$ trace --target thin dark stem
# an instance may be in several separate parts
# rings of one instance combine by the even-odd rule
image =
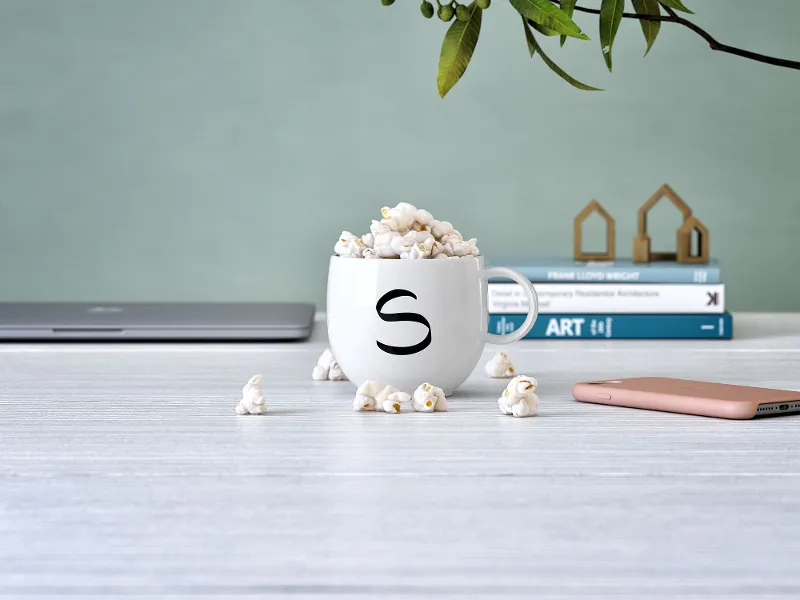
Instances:
[[[636,13],[629,13],[623,12],[623,17],[641,20],[658,21],[675,22],[675,19],[669,16],[657,15],[640,15]],[[578,6],[577,5],[572,9],[575,11],[599,15],[601,10]],[[550,0],[558,5],[560,0]]]
[[[766,55],[723,44],[719,42],[707,32],[692,22],[681,17],[671,8],[661,5],[669,16],[657,15],[648,15],[632,13],[623,13],[622,17],[643,20],[676,23],[686,27],[696,33],[707,42],[712,50],[718,51],[742,57],[771,65],[800,70],[800,62]],[[600,10],[578,6],[574,6],[574,11],[600,15]],[[561,0],[550,0],[559,5]]]

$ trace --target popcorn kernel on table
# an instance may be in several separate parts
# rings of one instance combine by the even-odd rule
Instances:
[[[312,379],[316,381],[323,381],[327,380],[334,381],[341,381],[347,379],[341,369],[330,348],[327,348],[321,355],[312,371]]]
[[[535,378],[523,375],[518,375],[510,381],[498,400],[498,405],[502,414],[510,414],[515,417],[527,417],[536,415],[538,408],[538,398],[534,392],[537,386],[537,382]]]
[[[262,377],[259,373],[251,377],[242,389],[242,398],[235,409],[236,414],[240,415],[255,414],[264,414],[266,411],[266,400],[261,391],[261,383]]]
[[[418,412],[446,412],[448,408],[444,393],[442,389],[426,382],[419,386],[414,392],[412,396],[412,408]]]
[[[515,374],[515,369],[507,353],[503,352],[498,352],[484,367],[487,376],[493,378],[504,378],[513,377]]]
[[[377,381],[368,380],[361,384],[357,390],[353,403],[354,410],[359,411],[381,411],[389,413],[397,413],[401,412],[402,404],[409,401],[410,396],[394,387]]]

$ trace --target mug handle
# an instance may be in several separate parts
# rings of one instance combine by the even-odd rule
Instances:
[[[486,332],[486,343],[502,345],[511,343],[522,339],[532,328],[538,316],[538,297],[534,288],[530,281],[520,273],[512,269],[503,267],[494,267],[486,270],[485,273],[487,280],[491,277],[505,277],[511,279],[521,285],[527,296],[529,308],[528,313],[525,320],[519,328],[512,332],[507,334],[494,334]]]

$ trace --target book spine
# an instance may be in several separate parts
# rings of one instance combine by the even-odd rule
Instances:
[[[732,315],[728,312],[717,315],[659,315],[577,314],[541,315],[530,332],[526,334],[525,339],[733,339],[733,324]],[[502,315],[490,314],[489,319],[489,333],[506,334],[516,330],[523,322],[526,315]]]
[[[540,314],[597,313],[638,313],[678,314],[691,313],[717,314],[725,311],[724,284],[705,285],[701,284],[563,284],[537,284],[533,286],[537,292]],[[488,288],[488,312],[502,314],[524,313],[528,311],[528,304],[525,292],[518,283],[489,283]]]
[[[512,267],[533,283],[560,282],[589,283],[641,283],[688,284],[693,283],[710,284],[721,283],[721,269],[717,266],[682,267],[653,265],[644,268],[621,266],[566,266],[562,267],[532,266],[516,266]],[[507,282],[508,280],[493,277],[489,282]]]

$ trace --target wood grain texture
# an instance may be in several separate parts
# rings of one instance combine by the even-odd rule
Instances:
[[[495,401],[506,382],[487,379],[480,368],[452,398],[449,413],[388,415],[352,412],[352,383],[311,381],[309,372],[326,342],[320,328],[309,343],[277,345],[0,345],[0,596],[172,597],[203,596],[379,597],[718,598],[796,598],[800,593],[800,416],[739,422],[583,404],[571,400],[570,387],[579,380],[625,376],[661,375],[800,389],[800,315],[736,315],[734,342],[541,341],[518,343],[508,349],[519,371],[539,378],[540,417],[519,420],[499,414]],[[269,411],[264,417],[234,415],[241,387],[255,372],[263,373]]]

